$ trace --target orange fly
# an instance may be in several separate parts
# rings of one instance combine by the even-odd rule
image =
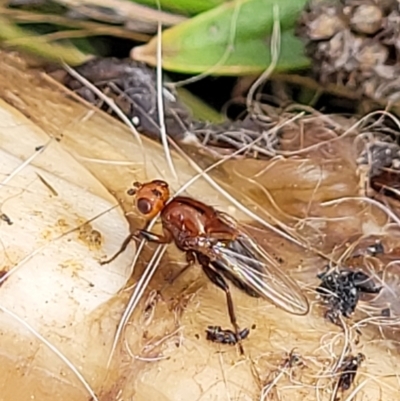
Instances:
[[[233,218],[199,201],[189,197],[179,196],[171,198],[168,184],[161,180],[155,180],[147,183],[133,183],[134,188],[129,190],[128,194],[135,196],[135,205],[138,211],[149,220],[160,214],[163,231],[162,235],[144,230],[140,230],[128,237],[121,248],[107,263],[116,258],[126,247],[132,238],[144,239],[159,244],[168,244],[174,242],[178,249],[186,253],[187,263],[185,269],[194,264],[197,260],[204,272],[211,281],[225,292],[230,319],[235,331],[236,338],[238,343],[243,339],[242,331],[238,325],[234,309],[233,302],[227,279],[244,292],[253,297],[260,297],[270,301],[287,312],[296,315],[306,315],[309,310],[309,304],[307,299],[296,283],[281,270],[279,266]]]

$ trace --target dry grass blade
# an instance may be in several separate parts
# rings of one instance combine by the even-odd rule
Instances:
[[[241,147],[236,151],[229,155],[225,156],[205,169],[203,170],[196,169],[198,173],[191,179],[184,184],[181,188],[177,190],[175,196],[181,193],[184,191],[197,180],[212,170],[221,165],[225,162],[232,159],[236,156],[242,153],[248,149],[261,140],[261,135],[250,142],[246,144]],[[184,154],[186,159],[190,157],[185,154],[178,151],[181,150],[170,140],[179,153]],[[276,128],[276,130],[280,129],[283,125],[284,126],[287,122],[289,125],[290,121],[286,121],[280,126]],[[302,116],[298,115],[292,120],[299,118]],[[271,132],[275,132],[275,129],[272,129]],[[191,159],[190,159],[193,163],[195,162]]]
[[[276,150],[276,154],[281,155],[286,157],[295,156],[308,153],[322,147],[332,143],[337,142],[352,134],[354,135],[357,134],[357,128],[361,127],[365,123],[372,118],[376,116],[385,116],[391,119],[397,126],[400,130],[400,120],[396,116],[391,113],[384,110],[379,110],[370,113],[366,115],[348,128],[343,132],[333,138],[327,140],[321,141],[315,144],[292,151],[284,151]]]
[[[0,181],[0,186],[4,186],[18,174],[26,167],[32,163],[32,161],[45,151],[52,142],[54,138],[51,138],[45,145],[38,147],[35,153],[34,153],[5,178],[1,183]]]
[[[140,135],[133,124],[126,116],[123,112],[115,103],[112,99],[108,97],[95,86],[82,76],[66,64],[64,63],[64,67],[67,72],[92,91],[110,107],[118,116],[129,128],[133,134],[143,151],[143,157],[145,154],[143,147],[143,143]]]
[[[357,394],[358,393],[359,393],[364,386],[368,383],[369,379],[367,379],[363,381],[343,400],[345,401],[349,401],[354,400]]]
[[[172,160],[170,149],[169,150],[166,128],[164,118],[163,88],[162,73],[162,34],[161,25],[159,22],[158,26],[157,37],[157,66],[156,70],[157,76],[157,99],[158,113],[160,129],[160,134],[163,147],[167,163],[174,178],[177,179],[177,175],[176,170],[174,164]],[[160,7],[159,2],[158,5]]]
[[[85,32],[85,37],[101,35],[107,35],[139,41],[146,42],[152,37],[150,35],[142,33],[127,30],[123,28],[112,26],[90,21],[81,21],[52,14],[50,23],[77,29],[77,32]],[[47,14],[34,13],[18,9],[11,9],[0,5],[0,10],[2,14],[6,16],[11,20],[21,23],[48,23],[49,19],[49,15]],[[75,31],[69,30],[72,35],[66,37],[73,37]],[[49,40],[49,36],[47,34],[47,40]]]
[[[252,105],[256,91],[262,83],[266,81],[267,79],[272,73],[276,66],[278,62],[280,51],[280,39],[281,41],[280,30],[279,7],[276,3],[273,6],[273,14],[274,18],[273,31],[271,37],[271,63],[268,67],[257,79],[253,84],[249,90],[246,100],[246,105],[249,112],[252,110]]]
[[[400,227],[400,218],[391,210],[386,206],[379,202],[373,199],[366,197],[342,197],[342,198],[322,203],[323,206],[329,206],[342,203],[344,202],[353,201],[365,202],[374,206],[381,210],[390,218]]]
[[[26,30],[20,28],[5,17],[0,16],[0,41],[4,47],[14,48],[16,47],[28,52],[54,61],[59,61],[61,57],[66,63],[73,65],[79,64],[85,61],[87,57],[73,46],[52,43],[48,43],[39,36],[25,31]]]
[[[125,17],[128,22],[137,20],[140,15],[140,21],[149,23],[154,25],[154,32],[159,21],[164,26],[172,26],[186,20],[188,18],[149,7],[133,2],[127,2],[123,0],[113,0],[112,7],[117,13]],[[62,0],[62,3],[72,9],[94,9],[103,7],[105,9],[111,8],[108,0]]]
[[[112,346],[107,364],[107,368],[109,368],[119,341],[127,323],[130,318],[155,272],[166,250],[167,246],[163,245],[158,247],[155,251],[145,270],[138,281],[121,318],[119,322]],[[132,265],[135,266],[145,242],[146,241],[142,240],[138,248]]]

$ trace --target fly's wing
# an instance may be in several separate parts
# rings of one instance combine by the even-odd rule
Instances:
[[[214,251],[218,258],[217,266],[239,281],[243,283],[253,291],[258,296],[271,301],[277,306],[292,314],[299,315],[304,315],[308,313],[309,309],[309,304],[307,299],[295,281],[283,272],[275,261],[248,235],[241,231],[236,239],[228,244],[219,242],[213,246]]]

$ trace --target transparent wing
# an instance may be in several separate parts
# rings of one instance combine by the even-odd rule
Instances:
[[[292,314],[299,315],[304,315],[308,313],[309,309],[309,304],[307,299],[295,281],[282,271],[276,261],[271,258],[250,236],[241,231],[240,235],[228,245],[222,242],[219,242],[213,246],[214,251],[217,256],[216,267],[227,273],[227,278],[232,275],[235,281],[244,284],[258,296],[265,299],[269,300],[277,306]]]

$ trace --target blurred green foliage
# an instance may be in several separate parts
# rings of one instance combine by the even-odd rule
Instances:
[[[186,73],[201,73],[207,71],[215,75],[243,75],[262,72],[271,62],[270,40],[274,22],[274,4],[279,6],[279,19],[281,30],[281,45],[279,61],[276,70],[283,70],[303,68],[309,64],[309,59],[305,56],[303,44],[294,34],[293,29],[299,14],[305,5],[306,0],[282,0],[278,2],[274,0],[237,0],[224,3],[220,6],[196,16],[163,32],[162,39],[163,67],[168,70]],[[157,46],[157,38],[153,38],[149,43],[134,50],[133,57],[147,62],[153,65],[157,64],[156,52]]]
[[[168,11],[181,14],[190,16],[207,11],[227,1],[225,0],[159,0],[159,3],[155,0],[136,0],[133,2],[140,4],[150,6],[157,9],[160,4],[160,8],[164,11]]]

